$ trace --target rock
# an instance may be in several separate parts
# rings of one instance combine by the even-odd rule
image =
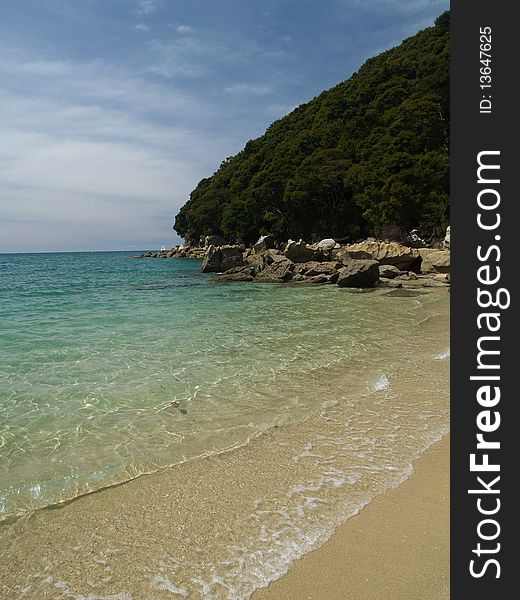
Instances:
[[[225,271],[235,267],[239,267],[243,266],[242,248],[238,246],[222,246],[220,249],[221,253],[221,257],[220,270]]]
[[[323,262],[311,261],[304,264],[306,269],[304,273],[308,276],[325,275],[333,275],[338,272],[339,269],[342,268],[342,263],[335,261],[327,261]]]
[[[438,281],[440,281],[445,283],[449,283],[450,279],[450,278],[449,274],[436,274],[433,276],[433,280]]]
[[[210,235],[205,237],[204,244],[206,248],[210,247],[211,246],[215,246],[217,247],[226,245],[229,242],[222,237],[218,235]]]
[[[396,279],[401,280],[407,281],[416,280],[418,279],[418,277],[415,273],[411,272],[407,272],[409,273],[403,273],[397,276]]]
[[[371,257],[368,253],[362,252],[350,254],[346,247],[334,248],[330,253],[332,259],[341,262],[345,267],[354,259],[371,259]]]
[[[210,245],[207,249],[203,259],[202,268],[202,272],[204,273],[221,272],[222,270],[220,266],[221,264],[221,252],[220,248]]]
[[[379,284],[385,287],[398,288],[402,288],[403,284],[400,282],[393,279],[384,278],[384,277],[379,279]]]
[[[337,280],[338,287],[365,287],[372,286],[379,280],[379,266],[377,261],[373,260],[365,260],[353,259],[347,266],[339,270],[339,276]]]
[[[232,268],[243,266],[242,248],[238,246],[224,246],[220,247],[210,246],[205,252],[201,270],[205,273],[217,273],[227,271]]]
[[[270,265],[271,262],[282,262],[286,260],[288,260],[287,259],[284,254],[277,250],[272,249],[268,249],[270,250],[267,250],[267,261]]]
[[[367,256],[383,265],[393,265],[403,271],[413,270],[420,263],[420,256],[417,249],[402,245],[397,242],[386,242],[370,241],[366,241],[346,246],[346,250],[351,257],[358,258]]]
[[[402,274],[402,273],[398,268],[393,265],[379,265],[379,273],[380,277],[389,279],[393,279],[398,276]]]
[[[291,240],[287,243],[284,254],[290,260],[295,263],[299,263],[306,262],[312,259],[315,251],[311,248],[310,248],[301,240],[297,242]]]
[[[216,282],[249,282],[254,280],[254,278],[250,271],[244,270],[240,270],[236,271],[232,268],[231,272],[227,272],[217,276],[214,280]]]
[[[424,287],[447,287],[450,285],[446,282],[439,281],[432,279],[426,279],[421,282],[421,286]]]
[[[263,250],[275,249],[275,240],[274,236],[270,235],[265,235],[260,237],[257,242],[253,245],[253,249],[255,252]]]
[[[260,272],[256,277],[256,281],[260,282],[275,283],[283,283],[289,281],[293,276],[292,270],[295,264],[287,258],[283,261],[273,262]]]
[[[321,240],[317,245],[317,248],[321,250],[329,251],[333,250],[336,246],[337,245],[335,240],[331,238]]]
[[[305,283],[314,284],[322,284],[333,283],[331,280],[331,276],[330,276],[323,274],[320,274],[308,277],[304,277],[303,280]]]
[[[248,265],[254,268],[257,273],[263,270],[267,265],[267,253],[264,253],[258,254],[251,254],[248,256],[246,256],[244,262]]]
[[[448,226],[446,230],[446,232],[445,237],[443,242],[443,246],[447,248],[450,248],[450,226]]]
[[[423,259],[421,265],[421,272],[426,273],[448,273],[450,269],[450,250],[435,250],[422,257]]]

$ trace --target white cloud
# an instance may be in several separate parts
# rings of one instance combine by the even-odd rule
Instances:
[[[143,15],[148,15],[153,13],[157,11],[162,5],[162,0],[139,0],[137,7],[137,13]]]
[[[179,25],[176,27],[176,31],[179,33],[188,33],[193,32],[193,28],[187,25]]]
[[[135,29],[138,30],[143,31],[145,32],[150,30],[150,26],[144,23],[139,23],[135,25]]]
[[[15,52],[1,52],[0,77],[10,84],[0,91],[0,128],[3,134],[0,149],[0,250],[32,249],[20,246],[20,240],[27,240],[33,232],[41,250],[89,248],[89,238],[94,247],[114,247],[110,237],[126,240],[156,240],[162,244],[174,239],[174,232],[170,229],[174,216],[200,178],[207,175],[222,150],[210,134],[194,126],[207,115],[208,108],[194,97],[147,81],[99,63],[75,63],[71,61],[28,61]],[[80,236],[74,243],[73,230]]]
[[[268,85],[253,84],[243,83],[235,83],[225,88],[224,92],[229,94],[248,95],[262,96],[267,95],[274,93],[272,86]]]

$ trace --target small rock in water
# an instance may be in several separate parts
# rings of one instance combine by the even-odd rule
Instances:
[[[178,408],[179,406],[179,402],[177,401],[173,401],[172,400],[171,405],[174,408]]]
[[[183,414],[187,414],[187,410],[185,409],[180,409],[180,413]]]

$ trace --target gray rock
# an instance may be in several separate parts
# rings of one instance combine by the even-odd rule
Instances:
[[[204,255],[202,266],[202,271],[205,273],[218,273],[223,272],[235,267],[239,267],[243,266],[242,248],[235,246],[223,246],[221,247],[209,246]]]
[[[274,249],[275,247],[275,240],[274,236],[270,235],[266,235],[260,237],[257,242],[253,245],[253,249],[255,252],[263,250]]]
[[[330,275],[320,274],[308,277],[304,277],[303,280],[305,283],[314,284],[323,284],[332,283]]]
[[[444,247],[449,248],[450,248],[450,226],[447,226],[445,237],[443,243]]]
[[[221,252],[220,248],[210,245],[207,249],[203,259],[202,268],[202,272],[206,273],[221,272]]]
[[[337,280],[338,287],[366,287],[375,285],[379,278],[379,266],[377,261],[373,260],[363,260],[353,259],[347,266],[339,270],[339,276]]]
[[[257,273],[264,269],[268,265],[267,258],[267,253],[263,252],[258,254],[251,254],[245,258],[244,262],[248,265],[255,268],[255,270]]]
[[[273,262],[260,272],[256,277],[256,281],[260,282],[275,283],[283,283],[291,280],[293,274],[292,271],[294,263],[286,258],[284,261]]]
[[[432,279],[426,279],[421,282],[421,286],[424,287],[449,287],[449,284],[446,282],[439,281]]]
[[[379,283],[379,285],[381,285],[385,287],[398,288],[402,288],[403,284],[400,282],[393,279],[384,278],[380,278]]]
[[[267,250],[267,259],[268,263],[275,262],[282,262],[288,259],[284,256],[284,254],[277,250],[272,249],[268,249],[270,250]]]
[[[226,271],[232,268],[237,267],[243,266],[242,248],[234,246],[224,246],[220,248],[221,254],[221,271]]]
[[[309,276],[322,275],[320,274],[328,275],[332,275],[337,273],[338,269],[342,268],[342,263],[335,261],[327,261],[323,262],[312,261],[305,263],[306,268],[305,274]]]
[[[253,275],[246,271],[239,271],[237,272],[228,272],[217,276],[214,280],[216,282],[249,282],[254,280]]]
[[[218,235],[210,235],[205,237],[204,244],[207,248],[212,245],[217,247],[226,245],[229,242],[222,237]]]
[[[389,279],[393,279],[398,276],[402,274],[402,273],[396,266],[392,265],[379,265],[379,273],[380,277]]]
[[[327,238],[329,239],[324,239],[319,242],[318,241],[317,248],[319,249],[329,251],[335,248],[337,244],[335,240],[331,238]]]

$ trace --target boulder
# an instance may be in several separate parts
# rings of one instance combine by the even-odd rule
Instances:
[[[397,276],[396,279],[401,280],[407,281],[416,280],[418,279],[418,276],[413,272],[409,272],[407,273],[403,273]]]
[[[221,254],[221,271],[226,271],[230,269],[235,267],[239,267],[243,266],[242,248],[235,246],[223,246],[220,248]]]
[[[290,259],[284,259],[286,260],[271,263],[256,276],[256,281],[260,282],[275,283],[283,283],[289,281],[293,275],[292,271],[294,264]]]
[[[371,260],[373,258],[369,253],[361,251],[357,251],[349,252],[346,247],[339,247],[341,248],[336,248],[331,251],[331,257],[335,260],[340,261],[345,267],[354,259],[367,259]]]
[[[404,271],[412,270],[420,263],[420,256],[418,250],[395,242],[367,241],[346,246],[346,250],[351,257],[356,258],[366,258],[367,256],[383,265],[392,265]]]
[[[402,288],[403,286],[402,282],[397,281],[394,279],[390,279],[382,277],[379,281],[379,285],[386,287],[397,288]]]
[[[329,261],[323,262],[311,261],[307,263],[303,263],[306,268],[305,273],[307,276],[326,275],[332,275],[338,272],[338,269],[342,268],[342,263],[335,261]]]
[[[217,276],[214,280],[216,282],[248,282],[253,281],[254,277],[254,269],[250,267],[242,267],[240,268],[234,268],[222,274]]]
[[[312,276],[308,277],[304,277],[303,281],[306,283],[313,284],[323,284],[332,283],[331,278],[331,276],[323,274],[319,274]]]
[[[444,282],[432,279],[426,279],[421,282],[421,286],[424,287],[447,287],[449,286],[448,282]]]
[[[272,249],[268,249],[270,250],[267,250],[267,261],[269,264],[273,262],[282,262],[286,260],[288,260],[287,259],[284,254],[277,250]]]
[[[257,273],[264,269],[268,265],[267,256],[267,252],[256,254],[251,254],[245,257],[244,262],[248,265],[254,268]]]
[[[204,255],[202,266],[202,272],[207,273],[216,273],[226,271],[232,268],[244,266],[243,265],[242,249],[237,246],[228,246],[216,247],[212,245],[208,247]]]
[[[447,226],[445,237],[443,243],[444,247],[449,248],[450,248],[450,226]]]
[[[335,240],[331,238],[321,240],[317,245],[317,248],[321,250],[329,251],[333,250],[336,246],[337,245]]]
[[[423,259],[421,265],[421,272],[426,273],[449,273],[450,269],[450,250],[435,250],[422,257]]]
[[[210,247],[211,246],[217,246],[217,247],[226,245],[229,242],[222,237],[218,235],[210,235],[205,237],[204,244],[206,248]]]
[[[380,277],[388,279],[393,279],[398,276],[402,274],[402,273],[398,268],[393,265],[379,265],[379,273]]]
[[[204,256],[202,266],[202,272],[204,273],[221,272],[222,270],[220,266],[221,264],[221,252],[220,248],[210,245],[207,249]]]
[[[375,285],[379,278],[379,267],[378,262],[374,260],[358,259],[353,259],[348,265],[339,270],[339,275],[337,281],[338,286],[343,287],[367,287]]]
[[[274,236],[270,235],[264,235],[259,238],[257,242],[253,245],[253,249],[255,252],[264,250],[273,249],[275,248],[275,240]]]
[[[299,263],[306,262],[312,259],[315,252],[312,248],[310,248],[301,240],[297,242],[291,240],[287,243],[284,254],[290,260],[295,263]]]

